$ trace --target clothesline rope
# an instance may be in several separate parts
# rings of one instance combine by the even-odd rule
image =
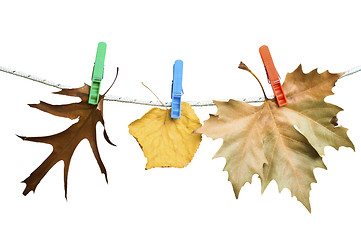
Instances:
[[[43,84],[61,89],[68,89],[72,87],[50,81],[40,77],[35,76],[22,72],[13,69],[7,68],[0,66],[0,71],[10,74],[28,79]],[[114,101],[124,103],[138,104],[142,105],[155,106],[163,106],[159,101],[141,100],[141,99],[122,97],[118,96],[106,95],[103,99],[109,101]],[[197,107],[210,106],[214,106],[213,100],[204,100],[202,101],[186,101],[192,106]],[[263,102],[265,100],[264,97],[251,97],[247,98],[243,98],[235,99],[241,101],[251,103]],[[348,76],[361,71],[361,65],[351,69],[345,72],[340,78]],[[171,106],[171,102],[164,102],[165,106]],[[216,101],[226,101],[229,99],[222,99]]]

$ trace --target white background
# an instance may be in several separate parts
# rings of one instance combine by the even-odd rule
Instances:
[[[68,186],[68,201],[64,198],[62,161],[52,168],[38,186],[35,194],[22,195],[25,184],[21,183],[51,153],[51,145],[23,141],[14,135],[37,136],[51,135],[66,129],[73,122],[31,108],[26,105],[41,100],[56,104],[72,102],[73,98],[53,95],[54,88],[1,72],[1,111],[0,123],[1,145],[0,170],[0,239],[265,239],[360,239],[361,191],[360,168],[361,128],[359,117],[360,107],[361,73],[341,79],[334,89],[335,95],[326,99],[346,110],[338,115],[340,125],[349,128],[348,134],[356,148],[356,152],[343,147],[338,151],[328,146],[324,160],[329,170],[314,170],[318,183],[312,185],[311,197],[312,215],[286,189],[279,194],[275,182],[261,195],[259,178],[254,176],[252,185],[246,184],[236,201],[231,185],[227,180],[227,173],[222,171],[225,159],[210,160],[221,145],[222,140],[213,141],[205,136],[191,164],[183,169],[158,168],[144,171],[146,160],[136,141],[128,132],[128,124],[144,115],[151,107],[105,102],[104,115],[107,130],[116,147],[107,144],[102,137],[102,127],[98,125],[100,154],[108,172],[109,184],[106,184],[87,141],[81,142],[73,156],[70,168]],[[139,83],[143,81],[165,101],[169,100],[174,59],[184,60],[183,101],[261,96],[260,88],[250,74],[237,69],[240,60],[244,61],[262,80],[267,92],[271,93],[258,50],[263,43],[269,46],[281,78],[294,70],[301,62],[306,73],[317,67],[321,71],[342,72],[361,64],[360,14],[355,1],[154,1],[63,1],[56,3],[49,1],[8,1],[2,4],[0,10],[1,37],[0,42],[0,65],[36,75],[58,83],[78,87],[85,82],[89,84],[98,41],[104,41],[108,44],[102,92],[108,87],[114,78],[116,67],[120,67],[119,79],[108,94],[153,100],[154,96]],[[202,122],[208,119],[208,114],[217,112],[215,106],[194,109]]]

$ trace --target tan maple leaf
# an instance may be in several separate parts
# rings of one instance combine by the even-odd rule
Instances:
[[[129,125],[129,133],[137,140],[143,151],[145,156],[148,160],[146,166],[146,170],[155,167],[172,167],[183,168],[189,164],[198,148],[201,141],[201,134],[192,133],[193,131],[201,126],[200,121],[194,111],[188,103],[182,101],[181,108],[182,110],[180,119],[171,119],[171,109],[167,109],[153,108],[140,119],[135,121]]]
[[[27,185],[23,193],[25,196],[31,191],[35,191],[36,187],[51,168],[58,162],[62,160],[64,163],[64,182],[65,196],[67,199],[67,184],[68,174],[71,158],[78,144],[84,139],[88,140],[101,171],[105,176],[106,181],[108,182],[106,170],[99,153],[96,137],[96,126],[99,121],[104,126],[103,111],[103,107],[104,95],[100,95],[98,104],[94,105],[88,104],[90,86],[85,84],[83,87],[71,89],[64,89],[58,92],[55,92],[55,94],[77,97],[81,98],[81,102],[61,105],[52,105],[41,101],[39,104],[29,104],[29,106],[54,115],[71,119],[78,119],[78,121],[62,132],[50,136],[38,137],[29,137],[19,136],[21,139],[29,141],[51,144],[53,147],[53,151],[39,167],[30,174],[30,176],[23,181]],[[112,145],[115,146],[110,140],[104,127],[104,129],[104,136],[107,142]]]
[[[223,144],[213,158],[225,157],[227,161],[223,171],[228,171],[229,178],[237,198],[240,190],[246,182],[250,183],[253,175],[258,174],[261,179],[262,193],[273,179],[278,183],[279,191],[286,188],[310,211],[309,193],[311,189],[311,183],[316,182],[313,172],[315,168],[326,168],[322,160],[325,146],[331,146],[338,150],[340,146],[355,148],[346,133],[348,129],[341,127],[337,127],[337,113],[343,109],[324,101],[325,96],[333,94],[332,89],[338,79],[342,74],[332,74],[327,71],[319,74],[316,69],[307,74],[303,73],[301,64],[295,71],[287,75],[283,85],[283,89],[288,101],[288,105],[279,108],[274,99],[266,99],[262,105],[257,106],[234,100],[226,102],[214,101],[218,110],[216,115],[211,115],[209,120],[205,121],[203,126],[195,132],[204,134],[214,139],[223,138]]]

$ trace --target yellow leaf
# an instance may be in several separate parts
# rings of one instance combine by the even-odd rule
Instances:
[[[193,133],[193,131],[201,126],[199,118],[196,115],[194,111],[188,103],[182,101],[181,108],[181,115],[180,119],[173,119],[170,117],[171,109],[166,110],[158,108],[153,108],[140,119],[135,121],[129,125],[129,133],[137,140],[143,151],[145,156],[148,160],[146,166],[146,170],[155,167],[172,167],[183,168],[189,164],[198,148],[201,141],[201,134]]]

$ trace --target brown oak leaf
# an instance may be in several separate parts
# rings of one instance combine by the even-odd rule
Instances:
[[[255,106],[241,101],[231,100],[227,102],[214,101],[218,110],[216,115],[212,115],[197,132],[205,134],[213,139],[222,138],[224,143],[213,158],[225,157],[227,161],[223,171],[228,171],[229,178],[237,198],[240,190],[246,182],[251,183],[252,175],[257,174],[261,177],[262,193],[271,181],[275,180],[278,184],[279,191],[286,188],[310,211],[309,193],[311,189],[311,183],[316,182],[313,172],[315,168],[326,168],[322,160],[325,146],[331,146],[338,150],[340,146],[355,148],[346,133],[347,129],[343,127],[337,127],[337,113],[343,109],[339,107],[325,102],[324,98],[332,94],[332,89],[339,78],[342,74],[332,74],[327,71],[319,74],[316,69],[307,74],[303,73],[301,65],[294,72],[287,74],[283,85],[283,89],[288,101],[288,105],[279,108],[274,99],[266,100],[261,106]]]
[[[29,104],[29,106],[54,115],[71,119],[78,119],[78,121],[64,131],[50,136],[38,137],[28,137],[18,136],[24,140],[45,143],[52,145],[53,151],[39,167],[30,174],[30,176],[23,181],[27,185],[23,193],[25,196],[31,191],[35,191],[36,187],[51,168],[58,162],[62,160],[64,163],[64,182],[65,196],[67,199],[67,184],[68,174],[71,158],[78,144],[84,139],[88,140],[101,171],[105,176],[106,181],[108,182],[106,170],[99,153],[96,137],[96,126],[98,122],[102,123],[104,127],[103,111],[103,107],[104,95],[100,95],[99,102],[97,105],[88,104],[90,86],[84,84],[83,87],[71,89],[64,89],[58,92],[55,92],[55,94],[77,97],[81,98],[81,102],[61,105],[52,105],[41,101],[39,104]],[[108,143],[115,146],[110,140],[104,128],[104,137]]]

